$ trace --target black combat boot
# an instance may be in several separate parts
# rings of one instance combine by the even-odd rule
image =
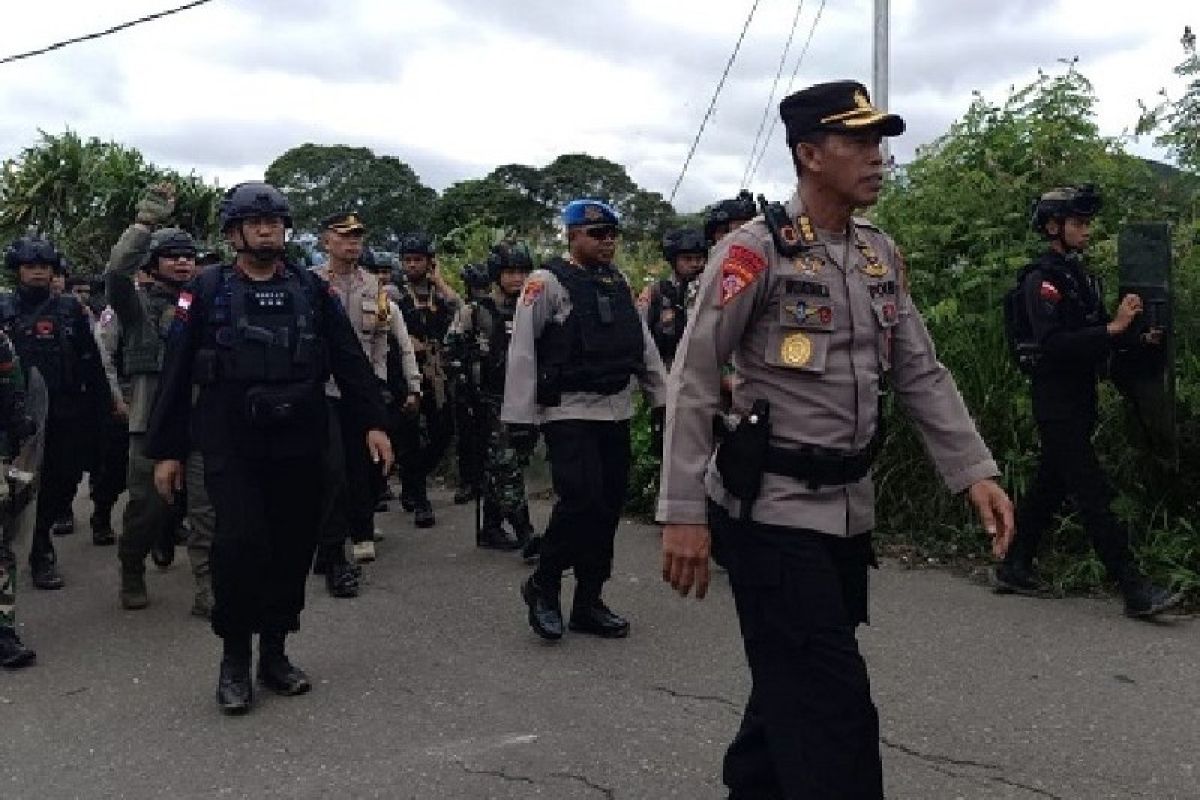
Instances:
[[[526,547],[530,543],[534,536],[534,529],[531,522],[529,510],[527,505],[522,505],[518,510],[508,515],[507,519],[512,526],[515,534],[518,545],[522,548]]]
[[[111,516],[112,510],[111,506],[95,506],[90,521],[90,525],[93,544],[97,546],[109,546],[115,544],[116,536],[111,524]]]
[[[1181,602],[1186,592],[1181,591],[1173,591],[1167,588],[1157,586],[1141,576],[1122,580],[1119,585],[1124,599],[1124,613],[1131,618],[1148,619],[1173,608]]]
[[[29,561],[32,583],[36,588],[46,590],[55,590],[63,588],[65,583],[57,568],[55,551],[49,540],[48,532],[40,535],[34,533],[34,546],[30,554]]]
[[[534,535],[525,543],[521,554],[522,558],[527,565],[536,565],[540,559],[540,553],[543,537],[538,535]]]
[[[260,634],[260,650],[257,674],[259,682],[276,693],[285,696],[293,696],[308,692],[311,688],[311,682],[303,670],[291,663],[285,653],[285,644],[286,634],[276,632]]]
[[[580,584],[577,588],[573,602],[569,625],[570,630],[594,635],[604,638],[624,638],[629,634],[630,625],[628,621],[611,611],[601,600],[599,587]]]
[[[401,492],[399,498],[402,509],[407,512],[411,512],[415,511],[418,500],[418,494],[410,483],[402,481],[401,486]]]
[[[457,505],[464,505],[474,500],[476,495],[474,487],[468,484],[459,487],[453,496],[453,502]]]
[[[360,592],[360,571],[343,558],[329,562],[325,572],[325,578],[327,590],[332,597],[346,599],[357,597]]]
[[[521,586],[521,593],[528,609],[528,621],[530,626],[537,635],[548,640],[557,640],[563,637],[563,623],[559,596],[560,586],[544,587],[540,585],[535,574],[530,576]]]
[[[246,714],[250,709],[253,699],[253,688],[250,671],[251,664],[250,635],[224,638],[224,652],[220,667],[219,679],[216,694],[217,703],[224,713],[232,715]]]
[[[1046,594],[1046,589],[1039,579],[1031,562],[1018,559],[1004,561],[996,566],[991,573],[991,582],[997,594],[1018,594],[1030,596],[1042,596]]]
[[[54,521],[50,527],[50,534],[57,536],[63,536],[75,533],[75,522],[72,510],[67,510]]]
[[[482,548],[509,551],[519,549],[521,545],[503,526],[503,517],[498,506],[491,502],[484,502],[483,517],[481,528],[477,540],[477,546]]]
[[[428,528],[432,527],[437,523],[430,503],[428,499],[420,499],[415,501],[414,512],[414,525],[419,528]]]
[[[122,608],[129,610],[137,610],[146,608],[149,604],[148,596],[145,579],[145,568],[143,563],[122,561],[120,568],[120,585],[119,598]]]
[[[0,625],[0,667],[14,669],[26,666],[34,662],[36,658],[36,653],[22,643],[14,628],[6,625]]]

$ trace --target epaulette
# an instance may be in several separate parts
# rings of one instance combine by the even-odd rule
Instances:
[[[758,201],[763,220],[771,235],[776,250],[786,258],[794,258],[801,255],[816,242],[816,236],[810,220],[805,214],[793,222],[784,204],[776,202],[769,203],[763,195],[758,195]]]
[[[868,218],[859,216],[853,216],[852,220],[855,226],[867,228],[882,233],[882,230],[873,221]]]

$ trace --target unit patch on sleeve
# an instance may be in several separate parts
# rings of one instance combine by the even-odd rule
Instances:
[[[768,267],[764,257],[756,251],[741,245],[732,245],[721,264],[721,285],[720,306],[725,305],[754,281]]]
[[[536,302],[543,292],[545,285],[543,280],[539,279],[532,279],[525,282],[522,295],[524,305],[531,306]]]

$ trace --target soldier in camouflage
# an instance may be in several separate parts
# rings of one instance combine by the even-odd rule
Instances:
[[[10,548],[10,538],[15,536],[15,518],[11,511],[11,499],[7,477],[7,463],[3,463],[5,475],[0,475],[0,505],[5,507],[6,530],[0,531],[0,667],[15,669],[32,663],[36,657],[35,652],[23,644],[16,631],[15,612],[16,568],[15,559]],[[19,450],[22,439],[32,433],[32,422],[25,416],[23,401],[24,379],[12,342],[4,332],[0,330],[0,426],[3,426],[5,457],[11,457]]]
[[[517,302],[525,279],[533,267],[527,247],[505,243],[493,247],[486,264],[487,273],[494,286],[488,295],[474,298],[460,309],[447,333],[446,348],[450,363],[454,366],[464,395],[472,400],[473,431],[459,430],[459,435],[469,442],[476,453],[482,452],[483,519],[477,543],[480,547],[502,550],[513,550],[526,546],[533,533],[527,503],[523,471],[534,440],[526,430],[510,431],[499,420],[503,399],[508,346]],[[502,527],[505,520],[512,526],[515,537]]]
[[[149,190],[138,205],[136,221],[127,229],[112,250],[106,273],[107,294],[122,331],[120,362],[130,381],[128,497],[118,549],[120,564],[120,602],[125,609],[140,609],[148,605],[144,561],[161,529],[169,523],[173,510],[155,490],[153,478],[154,461],[144,455],[146,431],[160,376],[166,335],[172,323],[181,287],[195,275],[197,248],[191,236],[178,228],[159,227],[174,210],[174,187],[162,184]],[[209,571],[209,556],[216,516],[204,485],[201,455],[195,450],[187,463],[187,516],[190,526],[188,549],[195,580],[194,616],[209,617],[212,605]],[[135,286],[135,277],[142,270],[154,280],[140,290]]]

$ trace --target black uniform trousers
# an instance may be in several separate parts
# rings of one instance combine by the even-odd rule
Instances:
[[[304,606],[306,579],[317,546],[325,472],[320,453],[300,457],[260,459],[204,453],[205,484],[216,512],[216,526],[211,553],[211,569],[213,596],[212,629],[221,638],[241,637],[256,632],[280,633],[299,630],[299,615]]]
[[[1035,557],[1040,540],[1067,498],[1073,498],[1085,529],[1098,556],[1112,578],[1119,582],[1131,576],[1133,560],[1127,535],[1111,509],[1113,490],[1098,460],[1092,441],[1096,420],[1094,415],[1082,414],[1071,419],[1039,420],[1037,425],[1041,447],[1039,466],[1034,481],[1019,506],[1015,539],[1008,556],[1009,563],[1021,561],[1028,563]]]
[[[355,543],[373,540],[375,506],[385,484],[385,478],[371,459],[366,443],[366,431],[340,398],[327,398],[330,408],[330,443],[327,456],[327,482],[322,512],[321,543],[323,547],[340,547],[348,538]]]
[[[92,503],[96,509],[112,509],[121,494],[126,491],[127,483],[129,444],[129,433],[128,420],[105,414],[107,418],[101,420],[100,431],[99,455],[89,479]]]
[[[415,499],[426,500],[427,478],[439,465],[453,435],[453,412],[451,404],[446,402],[439,407],[432,385],[427,382],[424,387],[418,414],[404,417],[396,432],[402,489]]]
[[[557,498],[546,529],[535,578],[539,585],[552,590],[560,585],[563,571],[573,568],[577,582],[576,601],[598,600],[603,583],[611,576],[615,535],[627,492],[631,453],[629,421],[560,420],[542,424],[542,430],[548,451],[553,487]]]
[[[51,555],[54,551],[49,531],[52,524],[59,518],[69,513],[85,467],[86,451],[80,445],[91,432],[93,417],[76,414],[55,413],[52,408],[47,422],[34,529],[31,546],[31,559]]]
[[[709,516],[715,546],[728,570],[753,684],[740,728],[725,757],[723,776],[732,800],[881,800],[883,796],[878,714],[871,698],[869,677],[854,634],[857,624],[867,621],[868,566],[875,563],[869,535],[842,538],[814,531],[732,520],[722,508],[710,503]]]

